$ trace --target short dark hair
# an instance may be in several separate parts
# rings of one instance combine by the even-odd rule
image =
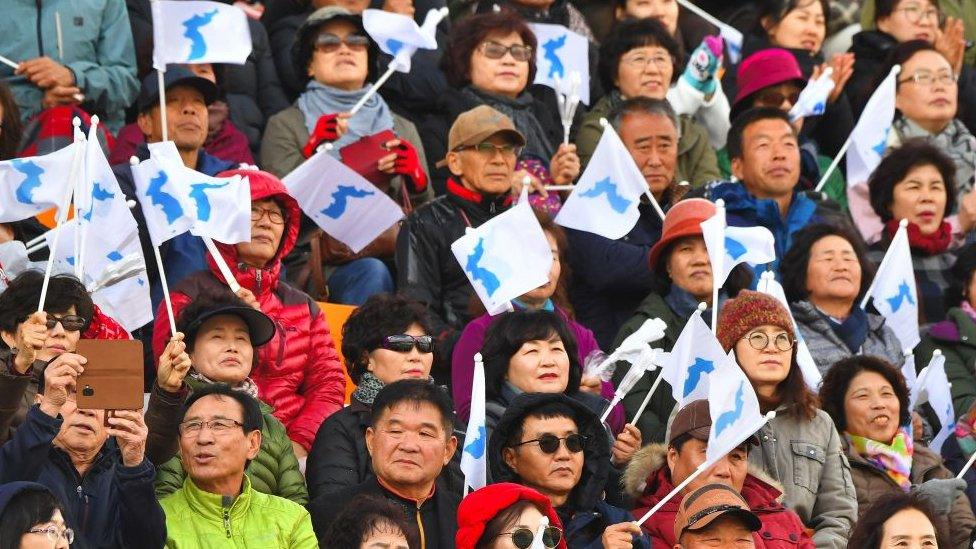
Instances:
[[[510,9],[503,9],[498,12],[489,12],[468,16],[455,23],[444,51],[440,67],[452,87],[461,88],[471,83],[471,55],[492,34],[508,34],[514,31],[518,34],[525,45],[531,47],[533,54],[528,61],[529,69],[527,81],[527,87],[533,83],[537,68],[534,54],[538,48],[537,37],[518,13]]]
[[[424,403],[430,404],[436,408],[442,417],[442,424],[448,439],[453,432],[455,419],[454,408],[452,399],[444,389],[426,380],[404,379],[387,385],[379,391],[374,400],[372,407],[370,425],[375,429],[380,418],[388,411],[401,403],[411,403],[417,406]]]
[[[900,408],[899,415],[899,425],[908,425],[910,418],[909,390],[904,377],[898,369],[886,361],[878,357],[869,355],[855,355],[835,362],[825,374],[819,391],[822,409],[832,418],[838,431],[842,433],[846,430],[847,420],[844,407],[845,395],[852,380],[859,374],[863,372],[873,372],[882,376],[892,387],[899,401]]]
[[[193,326],[197,319],[203,315],[215,309],[223,307],[248,307],[246,303],[234,294],[226,286],[219,289],[206,289],[199,294],[179,312],[176,322],[177,331],[184,333],[187,351],[192,352],[200,326]],[[257,359],[257,353],[255,353],[255,362]]]
[[[955,208],[956,199],[955,166],[952,160],[939,149],[922,138],[914,138],[905,141],[900,147],[889,149],[886,154],[868,180],[871,207],[885,223],[892,219],[891,209],[894,199],[894,188],[900,182],[914,169],[926,166],[933,166],[938,170],[945,184],[946,192],[946,201],[943,217],[948,216]]]
[[[903,0],[875,0],[875,5],[874,20],[875,24],[882,18],[890,17],[896,8]],[[939,0],[928,0],[935,8],[940,9]]]
[[[679,435],[672,440],[668,444],[669,447],[674,448],[676,452],[680,454],[684,446],[687,442],[693,438],[690,433],[684,433]]]
[[[211,383],[193,392],[183,405],[180,416],[182,421],[194,403],[207,396],[227,397],[236,401],[241,405],[243,417],[242,421],[245,434],[262,429],[264,425],[262,412],[258,400],[243,391],[235,390],[227,383]]]
[[[933,509],[929,503],[915,492],[906,493],[898,491],[893,491],[878,497],[861,515],[854,528],[848,541],[848,547],[855,547],[861,549],[880,549],[884,533],[884,523],[898,512],[909,509],[914,509],[922,513],[934,527],[938,547],[950,547],[951,543],[948,534],[948,528],[943,518]]]
[[[774,25],[778,24],[793,11],[810,2],[810,0],[761,0],[757,2],[756,24],[754,29],[754,33],[760,36],[766,36],[766,31],[762,24],[762,19],[768,19]],[[825,32],[828,27],[830,18],[830,7],[827,0],[812,0],[821,3],[824,15],[824,24]]]
[[[64,514],[63,506],[49,489],[39,486],[35,487],[29,487],[23,489],[11,497],[0,515],[0,549],[20,549],[22,536],[35,526],[48,522],[52,519],[55,511],[60,510]]]
[[[682,62],[683,55],[681,47],[659,20],[653,18],[639,19],[630,18],[618,22],[614,25],[609,37],[601,44],[598,67],[600,79],[604,90],[611,90],[616,89],[615,83],[617,79],[620,61],[623,56],[630,51],[637,48],[653,46],[660,47],[667,50],[672,59],[673,69],[671,83],[674,83],[683,71]]]
[[[8,85],[4,82],[0,82],[0,108],[2,108],[2,132],[0,132],[0,160],[8,160],[16,157],[20,149],[23,130],[19,108]]]
[[[512,428],[505,440],[504,447],[509,448],[515,448],[522,442],[522,438],[524,434],[524,426],[527,419],[532,418],[540,419],[563,418],[568,418],[573,420],[577,424],[577,428],[580,428],[579,419],[575,410],[565,402],[553,401],[531,409],[526,413],[517,424],[513,423]]]
[[[17,276],[0,296],[0,331],[15,333],[19,325],[37,310],[38,300],[45,275],[39,270],[28,270]],[[87,320],[82,333],[89,328],[94,314],[94,306],[90,294],[78,278],[67,274],[60,274],[51,276],[43,310],[49,313],[63,313],[74,307],[77,315]],[[6,344],[0,341],[0,345],[6,348]]]
[[[542,310],[519,310],[501,315],[488,329],[481,352],[483,357],[486,380],[486,399],[490,400],[499,398],[509,365],[511,359],[525,342],[539,340],[546,340],[555,335],[562,341],[569,360],[569,378],[565,394],[572,394],[578,391],[583,371],[579,362],[577,342],[567,323],[563,320],[559,313]]]
[[[973,277],[973,273],[976,272],[976,243],[970,243],[960,249],[957,254],[955,262],[949,271],[949,285],[944,294],[945,303],[947,307],[961,306],[962,301],[970,299],[968,292],[969,285]]]
[[[475,544],[473,549],[489,549],[494,546],[495,540],[516,524],[516,522],[524,511],[532,507],[536,508],[539,512],[545,515],[547,510],[541,508],[534,502],[527,500],[519,500],[505,508],[501,509],[493,518],[487,522],[481,536]]]
[[[794,234],[792,245],[784,255],[780,264],[780,273],[787,300],[791,303],[807,299],[809,292],[807,288],[807,275],[812,247],[823,238],[830,236],[840,237],[851,244],[861,270],[861,284],[856,299],[861,299],[869,287],[874,275],[874,263],[868,258],[867,249],[860,235],[843,225],[822,223],[816,223],[807,226]]]
[[[730,159],[742,159],[743,149],[743,139],[745,130],[750,126],[755,123],[766,120],[782,120],[795,132],[789,118],[789,114],[776,107],[757,107],[748,109],[737,116],[733,119],[728,135],[727,144],[727,150]]]
[[[409,549],[416,549],[420,548],[418,531],[411,522],[406,520],[402,507],[392,501],[374,494],[367,494],[352,499],[334,519],[319,540],[323,548],[348,548],[359,547],[375,532],[399,531],[407,540]]]
[[[417,324],[425,334],[431,334],[429,316],[424,305],[412,299],[396,294],[381,293],[372,296],[352,313],[342,328],[342,351],[351,379],[358,384],[366,371],[369,353],[379,348],[386,336],[402,334],[412,325]]]

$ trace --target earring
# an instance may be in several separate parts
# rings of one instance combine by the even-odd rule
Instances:
[[[19,348],[15,347],[13,347],[10,349],[13,356],[16,356],[19,352]]]

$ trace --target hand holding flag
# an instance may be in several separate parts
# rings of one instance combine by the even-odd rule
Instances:
[[[818,78],[810,80],[800,94],[796,104],[789,111],[790,120],[794,122],[801,118],[823,115],[830,95],[836,85],[832,77],[833,67],[827,67]]]

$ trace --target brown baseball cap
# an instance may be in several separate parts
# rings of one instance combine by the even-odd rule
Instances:
[[[687,404],[676,413],[669,427],[667,439],[669,444],[682,435],[687,434],[700,441],[708,442],[712,423],[708,400],[700,399]],[[755,445],[759,443],[758,437],[754,433],[743,442]]]
[[[477,145],[495,135],[502,134],[508,138],[516,145],[520,147],[526,144],[524,136],[517,130],[509,117],[487,105],[481,105],[459,115],[451,127],[448,137],[448,151],[454,151],[460,147]],[[446,159],[441,161],[439,165],[446,163]]]
[[[740,494],[728,485],[713,483],[704,486],[686,495],[681,502],[675,519],[674,528],[675,539],[679,540],[684,530],[695,531],[700,530],[706,527],[715,520],[725,515],[735,516],[752,532],[758,531],[762,525],[761,521],[749,508],[748,504]]]

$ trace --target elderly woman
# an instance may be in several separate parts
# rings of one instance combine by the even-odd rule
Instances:
[[[612,348],[617,348],[625,338],[635,332],[648,319],[659,318],[667,325],[664,338],[653,343],[653,347],[670,351],[688,319],[702,302],[712,306],[712,272],[700,225],[715,214],[715,204],[704,199],[692,198],[680,201],[671,208],[665,217],[662,237],[650,250],[649,261],[656,287],[638,306],[632,318],[625,323],[615,338]],[[648,408],[641,416],[637,424],[645,441],[664,442],[669,417],[675,405],[670,388],[665,381],[652,398]],[[641,379],[622,401],[628,417],[634,416],[659,372],[659,371]],[[746,267],[736,267],[723,287],[720,299],[734,295],[751,282],[752,276]],[[618,383],[626,373],[626,368],[618,368],[613,377]],[[707,311],[701,317],[707,321],[712,317]]]
[[[939,455],[913,440],[909,404],[909,390],[901,373],[892,365],[879,358],[870,356],[855,356],[841,361],[834,365],[823,379],[820,395],[824,411],[828,413],[843,436],[843,447],[849,461],[861,516],[882,494],[914,492],[930,500],[937,512],[948,518],[953,547],[965,547],[976,524],[969,502],[963,492],[967,481],[957,478],[945,467]]]
[[[755,390],[762,414],[774,410],[778,414],[757,433],[761,443],[750,451],[749,461],[782,484],[785,505],[795,511],[806,526],[814,531],[812,537],[817,547],[846,548],[848,535],[857,517],[857,503],[851,488],[850,468],[842,455],[841,441],[831,417],[817,407],[817,398],[806,386],[796,358],[793,322],[786,308],[775,298],[766,294],[745,290],[723,305],[718,321],[717,337],[725,351],[733,351],[736,360]]]
[[[616,26],[613,35],[602,45],[600,53],[599,76],[608,92],[583,118],[575,139],[584,163],[589,161],[603,133],[600,118],[607,118],[626,98],[645,97],[664,99],[679,75],[676,65],[681,56],[678,44],[664,26],[655,19],[623,21]],[[689,117],[680,117],[678,152],[678,168],[675,181],[687,181],[694,185],[720,179],[715,153],[706,131]]]
[[[882,497],[863,514],[850,538],[851,546],[866,549],[895,549],[901,547],[923,547],[936,549],[954,547],[962,547],[950,543],[945,522],[929,503],[915,495],[894,493]]]
[[[306,474],[311,498],[358,484],[372,473],[370,456],[367,450],[364,433],[369,424],[373,399],[384,386],[402,379],[429,379],[434,357],[434,345],[425,306],[405,297],[389,294],[380,294],[372,297],[352,314],[343,326],[342,350],[352,379],[357,385],[349,405],[327,419],[318,431],[307,463]]]
[[[953,230],[946,217],[953,210],[956,203],[955,169],[952,161],[933,145],[914,139],[897,149],[890,150],[868,181],[872,209],[884,224],[884,236],[881,241],[871,246],[870,257],[875,263],[880,262],[902,219],[908,220],[908,238],[920,303],[920,321],[925,324],[943,320],[947,309],[942,296],[948,285],[946,274],[955,260],[955,254],[950,249]],[[976,223],[960,212],[959,221],[965,233]]]
[[[439,163],[446,156],[449,130],[459,114],[481,105],[487,105],[509,117],[518,131],[525,136],[526,143],[518,160],[512,185],[520,185],[526,175],[543,184],[569,184],[580,174],[580,162],[575,145],[562,145],[563,131],[552,94],[544,101],[532,95],[528,89],[535,77],[537,40],[531,29],[518,15],[509,10],[475,15],[461,20],[453,27],[450,41],[442,61],[442,68],[452,88],[441,97],[434,100],[439,102],[438,113],[429,115],[421,126],[424,146],[431,161],[438,162],[436,172],[432,167],[435,189],[442,194],[450,174]]]
[[[879,356],[900,367],[904,360],[903,350],[895,334],[882,316],[864,311],[859,305],[874,276],[874,269],[861,238],[845,227],[819,223],[808,226],[795,234],[793,244],[783,259],[780,269],[785,293],[801,335],[808,347],[821,374],[825,374],[836,361],[856,355],[867,354]]]
[[[178,334],[167,346],[160,359],[156,386],[150,396],[146,419],[152,441],[147,441],[147,452],[157,467],[155,485],[159,499],[179,490],[187,476],[180,458],[174,457],[178,452],[179,429],[184,401],[193,392],[213,383],[226,383],[234,389],[257,397],[258,389],[250,374],[256,363],[256,350],[275,336],[275,325],[267,315],[249,306],[227,290],[217,293],[204,293],[182,310],[177,323]],[[273,408],[260,400],[263,422],[260,451],[246,468],[254,490],[292,500],[301,505],[307,504],[309,499],[304,480],[284,425],[273,416]]]
[[[494,549],[527,548],[531,546],[533,538],[544,516],[548,519],[548,526],[543,532],[542,546],[548,549],[567,549],[560,520],[549,498],[531,488],[515,483],[501,482],[483,487],[464,498],[458,510],[458,530],[456,536],[456,549]]]

